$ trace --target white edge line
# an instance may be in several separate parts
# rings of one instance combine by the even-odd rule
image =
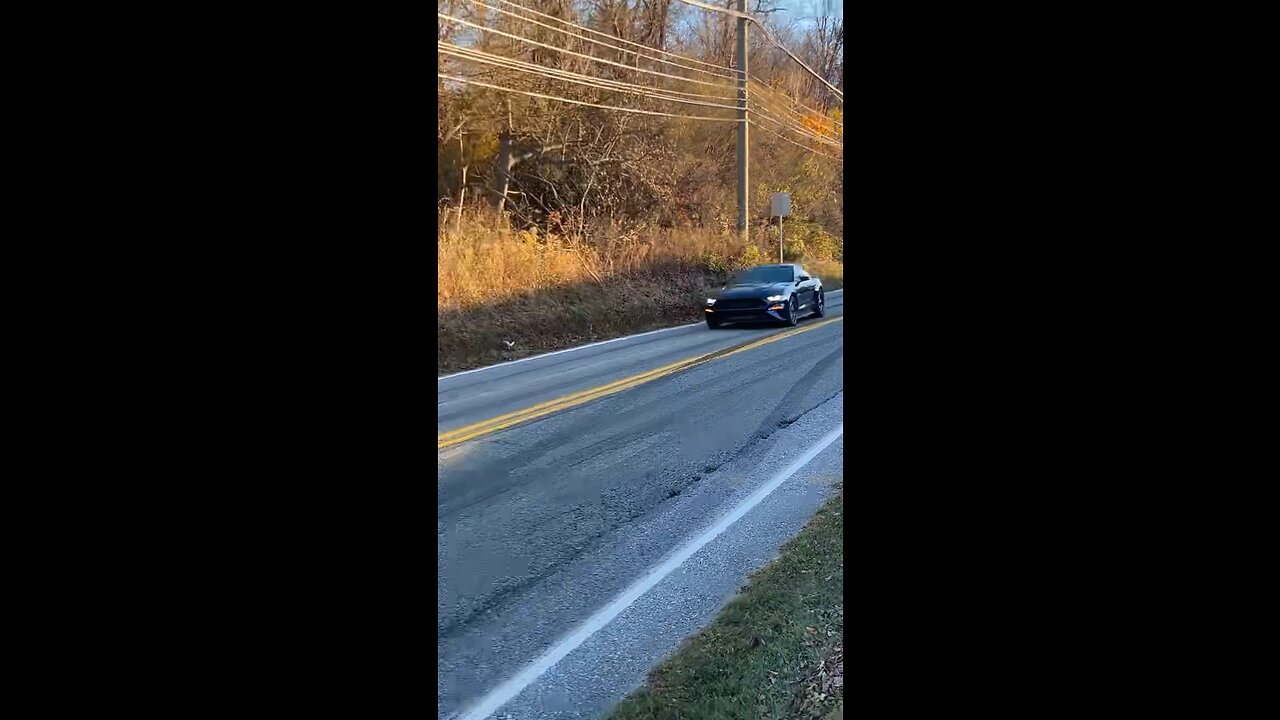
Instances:
[[[842,435],[844,426],[842,422],[837,428],[825,436],[701,535],[682,547],[643,578],[632,585],[608,605],[594,614],[575,631],[560,641],[517,675],[498,686],[460,716],[457,720],[483,720],[516,696],[534,681],[622,612],[695,553],[762,501],[784,482]]]
[[[463,375],[489,370],[510,365],[589,348],[620,341],[647,336],[672,330],[697,326],[704,323],[696,322],[690,324],[658,329],[653,331],[601,341],[510,361],[438,377],[438,382]],[[827,294],[832,295],[843,292],[843,287]]]

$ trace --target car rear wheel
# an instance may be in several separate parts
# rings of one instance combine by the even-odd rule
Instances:
[[[816,300],[816,308],[813,314],[815,317],[822,318],[825,314],[825,298],[824,293],[820,291],[817,293]]]

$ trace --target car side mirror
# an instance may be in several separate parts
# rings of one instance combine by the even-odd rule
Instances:
[[[811,278],[808,276],[801,275],[799,278],[798,282],[805,282],[810,280]]]

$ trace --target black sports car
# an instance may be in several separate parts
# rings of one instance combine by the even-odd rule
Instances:
[[[704,312],[709,328],[716,328],[724,323],[738,321],[763,321],[776,320],[794,326],[799,318],[810,315],[823,317],[825,308],[825,298],[820,279],[813,277],[798,264],[758,265],[737,273],[715,298],[706,298]]]

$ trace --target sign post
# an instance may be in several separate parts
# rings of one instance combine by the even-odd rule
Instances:
[[[779,263],[783,263],[783,232],[782,221],[783,217],[790,214],[790,200],[789,193],[785,192],[779,192],[770,194],[770,202],[771,216],[778,217],[779,231]]]

